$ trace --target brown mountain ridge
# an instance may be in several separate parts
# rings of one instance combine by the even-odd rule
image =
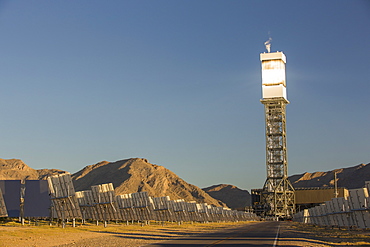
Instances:
[[[133,158],[114,162],[103,161],[93,165],[88,165],[76,173],[72,174],[72,178],[76,191],[87,190],[93,185],[108,183],[113,183],[117,195],[145,191],[152,197],[169,196],[172,200],[179,199],[183,199],[187,201],[195,201],[201,203],[205,203],[216,206],[226,206],[226,204],[212,197],[197,186],[188,183],[169,170],[161,166],[149,163],[148,160],[139,158]],[[0,180],[40,180],[45,179],[50,175],[66,173],[66,171],[55,169],[45,169],[35,170],[26,165],[22,160],[16,159],[0,159]]]
[[[66,172],[61,170],[55,169],[42,169],[36,170],[32,168],[31,168],[27,165],[21,160],[17,159],[0,159],[0,180],[40,180],[45,179],[49,176],[55,174],[65,173]]]
[[[334,187],[334,173],[337,172],[337,185],[340,187],[344,187],[348,189],[352,189],[364,187],[365,181],[370,181],[370,163],[366,164],[360,164],[352,167],[336,169],[330,171],[309,173],[307,172],[302,174],[290,176],[289,179],[295,188],[316,187]]]
[[[195,185],[189,184],[172,172],[164,167],[149,163],[148,160],[140,158],[133,158],[114,162],[104,161],[96,164],[87,166],[78,172],[72,175],[72,179],[76,190],[84,190],[89,189],[91,185],[94,185],[106,183],[113,183],[116,194],[122,194],[145,191],[152,197],[169,196],[172,200],[181,199],[188,201],[204,202],[211,205],[220,206],[225,206],[225,204],[215,199]]]
[[[239,188],[233,185],[225,184],[218,184],[220,185],[215,185],[202,189],[214,198],[219,200],[225,203],[229,208],[237,210],[245,210],[245,208],[251,206],[251,197],[250,193],[246,190],[239,189]]]
[[[240,189],[232,185],[215,185],[202,190],[196,186],[189,184],[172,172],[164,167],[149,163],[148,160],[139,158],[132,158],[113,162],[103,161],[93,165],[89,165],[72,175],[72,177],[76,190],[85,190],[91,188],[89,186],[106,183],[113,183],[117,194],[134,193],[134,192],[147,191],[151,197],[164,196],[169,196],[173,199],[183,199],[190,201],[205,202],[214,206],[226,205],[234,209],[240,209],[250,204],[250,195],[248,191]],[[330,187],[334,185],[334,173],[337,172],[337,178],[338,186],[350,189],[363,187],[365,182],[370,180],[370,163],[366,164],[360,164],[352,167],[336,169],[331,171],[322,172],[306,173],[290,176],[289,179],[295,188],[316,187]],[[56,169],[43,169],[35,170],[26,165],[22,160],[16,159],[0,159],[0,180],[22,180],[45,179],[49,175],[65,173],[65,171]]]

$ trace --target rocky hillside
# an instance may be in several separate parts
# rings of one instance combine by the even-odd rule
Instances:
[[[370,181],[370,163],[368,164],[359,164],[359,165],[347,168],[336,169],[331,171],[322,172],[306,173],[308,172],[298,175],[294,175],[289,177],[289,179],[295,188],[306,187],[330,187],[334,186],[334,173],[337,172],[337,181],[338,187],[344,187],[350,189],[359,188],[363,187],[366,181]]]
[[[39,180],[46,179],[47,176],[60,173],[65,173],[65,171],[54,169],[44,169],[36,170],[31,168],[25,164],[22,160],[16,159],[0,159],[0,180]]]
[[[202,189],[214,198],[219,200],[225,203],[229,208],[237,210],[244,210],[246,206],[251,206],[251,197],[250,193],[246,190],[242,190],[237,187],[233,185],[222,184],[216,185],[205,188]]]
[[[105,161],[92,165],[87,166],[72,176],[76,191],[89,189],[93,185],[108,183],[113,183],[117,194],[121,194],[147,191],[149,195],[154,197],[163,196],[170,196],[171,199],[182,199],[189,201],[205,202],[211,205],[220,206],[225,206],[227,205],[213,198],[198,187],[187,183],[169,170],[161,166],[151,164],[145,159],[134,158],[115,162],[109,162]],[[22,160],[16,159],[0,159],[0,180],[21,180],[25,179],[30,180],[46,179],[49,175],[65,173],[65,171],[54,169],[45,169],[35,170],[26,165]]]
[[[202,190],[196,186],[187,183],[169,170],[161,166],[150,164],[146,159],[135,158],[112,162],[105,161],[92,165],[87,166],[78,172],[72,175],[76,190],[83,190],[90,189],[90,186],[105,183],[113,183],[117,194],[133,193],[135,192],[146,191],[153,197],[169,195],[172,199],[183,199],[190,201],[205,202],[212,205],[221,206],[227,206],[234,209],[240,209],[250,205],[250,195],[248,191],[240,189],[232,185],[226,185],[222,184],[209,187]],[[334,173],[337,172],[338,186],[350,189],[363,187],[365,182],[370,180],[370,163],[324,172],[305,173],[298,175],[294,175],[289,178],[294,187],[329,187],[334,185]],[[46,179],[47,176],[60,173],[64,173],[65,171],[54,169],[44,169],[36,170],[29,167],[22,161],[18,159],[0,159],[0,180]]]
[[[112,162],[105,161],[92,165],[87,166],[78,172],[72,175],[72,177],[76,190],[86,190],[91,188],[89,186],[106,183],[113,183],[115,188],[116,194],[122,194],[147,191],[151,197],[170,196],[171,200],[178,199],[183,199],[187,201],[192,201],[203,202],[217,206],[226,206],[223,203],[213,198],[198,187],[188,183],[169,170],[163,167],[149,163],[146,159],[136,158]]]

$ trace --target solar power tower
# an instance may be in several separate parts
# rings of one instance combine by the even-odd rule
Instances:
[[[261,193],[261,203],[264,209],[264,214],[266,217],[289,218],[293,216],[295,203],[294,189],[288,178],[287,146],[286,143],[286,105],[290,103],[287,99],[286,88],[286,80],[285,71],[286,57],[283,52],[270,52],[270,43],[265,42],[267,53],[261,53],[260,58],[262,65],[262,98],[261,103],[264,104],[265,114],[266,153],[267,178]]]

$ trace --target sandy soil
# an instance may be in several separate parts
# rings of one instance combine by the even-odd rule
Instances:
[[[156,223],[143,226],[139,224],[130,225],[120,224],[110,224],[105,229],[102,225],[98,226],[92,224],[84,225],[79,225],[74,228],[68,225],[64,228],[56,226],[50,226],[45,223],[44,225],[35,226],[34,224],[21,226],[17,223],[0,225],[0,246],[7,246],[11,247],[18,246],[26,247],[35,246],[47,247],[52,246],[76,246],[80,247],[85,246],[142,246],[148,244],[185,236],[218,230],[226,228],[239,226],[248,222],[241,222],[237,223],[212,223],[204,224],[196,223],[192,224],[188,223],[180,225],[176,223],[167,223],[163,225]]]
[[[327,227],[322,227],[311,225],[292,222],[283,222],[280,229],[279,239],[278,246],[308,246],[312,247],[333,246],[370,246],[370,231],[358,230],[360,229],[354,230],[342,229]]]
[[[9,223],[0,225],[0,246],[25,246],[23,247],[36,246],[46,247],[53,246],[75,246],[79,247],[86,246],[129,246],[136,247],[165,240],[196,234],[213,231],[221,230],[225,228],[236,227],[246,224],[252,224],[248,222],[240,222],[238,223],[215,223],[203,224],[197,223],[193,224],[187,223],[179,226],[175,223],[168,223],[164,225],[154,224],[141,226],[137,224],[127,226],[124,224],[111,224],[107,227],[92,225],[79,225],[74,228],[68,225],[64,228],[56,226],[42,225],[36,226],[32,224],[30,225],[21,226],[17,223]],[[280,232],[278,246],[310,246],[314,247],[331,246],[370,246],[370,232],[358,230],[334,229],[296,223],[290,222],[282,222]]]

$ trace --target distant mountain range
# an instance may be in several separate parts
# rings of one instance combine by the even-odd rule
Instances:
[[[61,170],[55,169],[42,169],[36,170],[31,168],[25,164],[22,160],[16,159],[0,159],[0,180],[16,180],[14,179],[23,180],[39,180],[46,179],[46,177],[55,174],[61,174],[66,172]]]
[[[334,173],[337,173],[337,183],[338,187],[343,187],[349,189],[360,188],[364,186],[366,181],[370,181],[370,163],[366,164],[360,164],[352,167],[336,169],[331,171],[324,172],[304,173],[303,174],[290,176],[289,179],[295,188],[316,187],[334,187]]]
[[[230,208],[238,210],[245,210],[246,207],[251,206],[251,197],[250,193],[246,190],[239,189],[239,188],[233,185],[223,184],[218,184],[220,185],[216,185],[205,188],[202,189],[214,198],[219,200],[225,203]]]
[[[140,158],[132,158],[113,162],[103,161],[93,165],[89,165],[72,175],[73,182],[75,186],[76,191],[90,189],[90,186],[105,183],[113,183],[116,194],[122,194],[147,191],[151,197],[166,196],[170,196],[171,199],[183,199],[218,206],[227,206],[233,209],[243,210],[247,206],[251,206],[251,198],[250,193],[246,190],[242,190],[233,185],[221,184],[212,186],[202,189],[186,182],[174,173],[164,167],[149,163],[148,160]],[[363,187],[365,181],[370,181],[370,163],[346,168],[337,169],[325,172],[303,173],[304,174],[290,176],[289,179],[295,188],[314,187],[330,187],[334,185],[334,173],[337,172],[337,181],[339,187],[345,187],[349,189]],[[21,180],[45,179],[51,175],[65,173],[65,171],[56,169],[42,169],[36,170],[29,167],[22,161],[18,159],[0,159],[0,180],[12,180],[16,179]]]
[[[88,165],[76,173],[72,174],[72,178],[76,191],[87,190],[93,185],[108,183],[113,183],[117,195],[145,191],[152,197],[169,196],[172,200],[179,199],[183,199],[187,201],[195,201],[201,203],[205,203],[216,206],[226,206],[226,204],[214,198],[198,187],[188,183],[169,170],[161,166],[150,164],[147,159],[135,158],[113,162],[103,161],[93,165]],[[54,169],[47,169],[35,170],[26,165],[23,161],[16,159],[5,160],[0,158],[0,180],[15,180],[13,179],[24,180],[45,179],[51,175],[65,173],[65,171]]]

